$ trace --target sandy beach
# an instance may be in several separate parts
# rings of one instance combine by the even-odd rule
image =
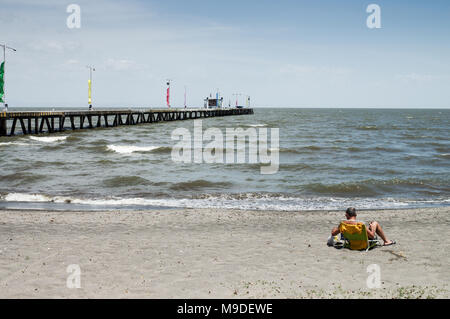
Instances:
[[[365,221],[378,220],[389,238],[397,241],[396,245],[363,252],[327,247],[326,241],[330,231],[344,216],[344,212],[299,212],[243,211],[200,209],[177,209],[148,211],[86,212],[0,211],[0,298],[449,298],[449,244],[446,237],[450,232],[450,207],[438,208],[399,210],[360,211],[357,218]],[[380,266],[381,287],[369,289],[366,282],[369,275],[367,268],[372,263]],[[67,288],[67,280],[73,273],[68,272],[68,265],[79,265],[81,288]]]

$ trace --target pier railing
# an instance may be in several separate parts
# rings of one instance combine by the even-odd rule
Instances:
[[[134,125],[170,121],[239,115],[253,114],[253,109],[249,108],[224,108],[222,109],[160,109],[138,110],[104,110],[82,111],[63,111],[41,112],[32,111],[20,112],[4,112],[0,113],[0,136],[13,136],[19,134],[34,134],[62,132],[68,130],[90,129],[104,127],[108,128],[126,125]]]

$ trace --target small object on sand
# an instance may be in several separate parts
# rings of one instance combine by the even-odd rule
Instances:
[[[344,247],[344,243],[340,241],[336,242],[335,241],[334,247],[338,249],[340,249]]]

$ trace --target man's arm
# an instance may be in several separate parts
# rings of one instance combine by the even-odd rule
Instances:
[[[334,227],[332,230],[331,235],[334,236],[338,235],[340,232],[339,227]]]
[[[372,238],[374,238],[375,234],[375,232],[376,231],[372,230],[372,225],[371,227],[372,222],[370,222],[369,225],[368,229],[367,227],[366,230],[368,234],[369,239]]]

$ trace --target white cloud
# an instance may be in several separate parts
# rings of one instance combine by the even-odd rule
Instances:
[[[70,60],[66,61],[66,64],[71,65],[79,64],[79,61],[74,59],[68,59]]]
[[[433,75],[425,74],[420,74],[412,72],[413,73],[405,74],[398,74],[394,77],[399,80],[409,82],[430,82],[438,79],[439,77]]]
[[[135,70],[139,68],[139,66],[135,61],[124,59],[119,59],[109,58],[104,64],[104,65],[107,69],[111,69],[117,71],[122,71]]]
[[[303,65],[298,65],[288,64],[280,67],[278,71],[282,74],[299,76],[324,75],[328,75],[341,76],[350,74],[352,71],[352,69],[343,67],[325,66]]]
[[[43,40],[41,41],[35,41],[29,44],[29,48],[32,50],[44,53],[53,53],[62,54],[73,51],[77,50],[80,46],[78,43],[70,41],[66,41],[62,42],[63,41],[47,40]]]

